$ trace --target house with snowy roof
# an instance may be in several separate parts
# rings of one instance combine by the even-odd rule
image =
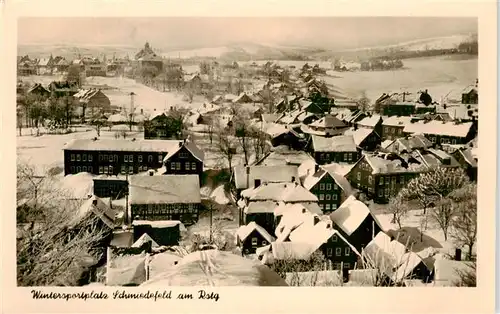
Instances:
[[[79,223],[87,219],[92,219],[96,218],[100,223],[96,224],[111,231],[116,228],[115,220],[116,212],[107,204],[100,198],[94,195],[93,195],[84,202],[80,207],[78,211],[71,221],[70,226],[73,228],[77,227]]]
[[[321,210],[326,214],[336,210],[353,192],[351,185],[345,177],[329,168],[324,167],[315,164],[316,167],[307,169],[307,173],[305,177],[302,178],[302,185],[308,190],[318,197],[318,204]]]
[[[302,224],[292,231],[289,236],[290,242],[295,243],[306,243],[311,245],[311,249],[315,252],[322,252],[326,259],[332,262],[334,269],[354,269],[361,255],[356,247],[352,245],[348,239],[342,235],[342,233],[337,230],[331,221],[326,220],[316,219],[314,224]]]
[[[369,114],[369,115],[360,120],[356,122],[356,125],[360,128],[367,128],[374,129],[380,136],[382,133],[382,124],[383,120],[381,115],[377,114]]]
[[[202,151],[197,148],[195,144],[189,141],[169,140],[103,139],[93,138],[95,139],[73,139],[63,147],[64,155],[65,175],[83,172],[88,172],[97,175],[104,174],[108,175],[129,174],[134,174],[152,169],[159,169],[166,165],[166,174],[195,174],[200,175],[203,170],[203,161],[204,155]]]
[[[240,95],[233,100],[233,103],[243,104],[246,103],[252,103],[254,102],[252,98],[244,92],[243,91]]]
[[[384,147],[384,151],[400,154],[403,153],[410,153],[416,150],[420,150],[429,148],[435,145],[422,134],[414,134],[409,136],[397,138],[391,141],[391,143]]]
[[[421,173],[429,169],[427,166],[410,155],[406,159],[394,154],[376,154],[364,153],[363,155],[346,176],[353,187],[361,191],[371,198],[377,203],[387,203],[390,197],[396,195],[402,187],[404,187],[409,181],[417,176]]]
[[[133,238],[134,243],[131,247],[141,247],[147,242],[151,242],[152,247],[167,246],[171,246],[178,245],[181,237],[181,232],[187,231],[182,222],[178,220],[132,220]]]
[[[300,133],[295,130],[292,125],[286,125],[273,123],[268,125],[265,131],[272,147],[286,146],[294,150],[302,150],[305,146],[307,142],[303,134]]]
[[[201,204],[200,183],[199,179],[197,175],[160,175],[158,176],[130,176],[129,187],[129,202],[131,217],[134,220],[163,221],[180,221],[186,225],[190,225],[194,223],[198,220],[198,215]]]
[[[35,95],[43,99],[45,99],[49,97],[50,96],[50,92],[44,87],[39,83],[35,83],[34,85],[30,87],[27,91],[27,94],[34,95]]]
[[[384,119],[382,123],[382,132],[381,136],[383,141],[387,139],[392,140],[399,137],[403,137],[403,131],[406,126],[411,123],[412,118],[407,116],[392,116]]]
[[[253,165],[260,166],[290,165],[300,166],[303,162],[308,161],[315,161],[310,155],[303,151],[290,150],[287,146],[278,146],[272,148],[270,152],[265,155],[255,162]]]
[[[82,113],[82,116],[88,115],[92,116],[98,112],[109,112],[111,108],[111,103],[108,97],[99,89],[92,88],[90,89],[81,89],[75,94],[73,96],[78,102],[82,108],[85,108]]]
[[[393,239],[383,232],[379,232],[369,244],[362,251],[363,258],[370,267],[379,269],[386,277],[386,285],[400,284],[406,279],[419,279],[428,282],[432,280],[432,267],[417,254],[408,249],[406,246],[395,239]]]
[[[275,227],[275,210],[280,202],[287,203],[305,203],[303,204],[317,203],[318,199],[315,195],[308,191],[298,183],[298,177],[295,182],[267,183],[265,182],[257,187],[248,189],[241,192],[242,199],[238,202],[241,212],[243,224],[246,224],[251,221],[255,221],[261,226],[265,228],[269,233],[273,234]]]
[[[243,225],[238,228],[236,232],[236,242],[237,246],[241,248],[243,254],[246,255],[255,253],[257,248],[269,245],[271,243],[276,239],[270,234],[262,227],[254,221],[250,221],[247,225]]]
[[[477,153],[475,149],[470,147],[467,147],[456,150],[452,155],[457,160],[461,167],[465,170],[469,177],[473,181],[477,181],[478,158]]]
[[[255,165],[253,166],[235,166],[233,172],[233,181],[238,197],[242,190],[258,187],[263,183],[280,182],[295,182],[298,178],[298,167],[293,165],[286,165],[264,166]]]
[[[320,119],[313,122],[308,125],[303,125],[302,131],[309,134],[327,137],[338,135],[342,134],[348,127],[346,124],[336,117],[330,114],[328,114]]]
[[[335,162],[355,163],[358,159],[358,149],[356,144],[352,135],[341,135],[330,137],[325,137],[314,135],[312,135],[309,146],[310,153],[318,164],[325,164]]]
[[[357,199],[353,196],[349,196],[341,205],[338,209],[332,212],[329,216],[334,225],[347,240],[360,252],[379,232],[383,230],[381,225],[377,218],[370,210],[367,205]]]
[[[353,136],[355,144],[361,149],[367,151],[372,151],[376,149],[381,143],[381,138],[379,134],[373,129],[365,128],[359,128],[356,126],[352,127],[354,128],[350,128],[344,131],[343,135],[349,135]]]
[[[467,122],[463,123],[457,122],[450,122],[431,120],[433,121],[422,121],[406,124],[403,130],[403,134],[422,134],[428,138],[432,143],[443,144],[465,144],[474,138],[477,133],[477,126],[472,122]]]

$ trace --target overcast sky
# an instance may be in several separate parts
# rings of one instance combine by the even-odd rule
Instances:
[[[256,18],[180,18],[93,18],[83,17],[79,18],[19,18],[18,33],[19,44],[72,44],[141,46],[148,40],[153,47],[161,49],[188,47],[210,47],[245,42],[331,48],[340,49],[382,45],[417,39],[477,32],[477,20],[473,18],[364,17],[327,17]]]

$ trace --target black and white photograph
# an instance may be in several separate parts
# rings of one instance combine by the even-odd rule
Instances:
[[[151,287],[190,286],[407,287],[476,287],[477,232],[478,130],[479,121],[478,18],[432,17],[166,17],[144,18],[122,17],[26,17],[18,20],[16,129],[17,163],[16,224],[17,285],[22,287],[127,286]]]

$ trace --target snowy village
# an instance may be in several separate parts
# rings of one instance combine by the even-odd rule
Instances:
[[[478,109],[477,36],[450,36],[388,50],[382,48],[364,54],[260,45],[249,47],[167,51],[159,41],[146,38],[130,50],[107,47],[100,50],[76,46],[53,45],[52,49],[18,48],[17,69],[17,281],[19,286],[364,286],[417,287],[476,286],[476,268],[478,135]]]

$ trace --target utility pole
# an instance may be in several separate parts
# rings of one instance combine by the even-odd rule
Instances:
[[[125,193],[126,202],[125,203],[125,211],[124,218],[125,216],[124,223],[128,226],[129,224],[129,218],[128,211],[129,207],[128,202],[128,194],[129,196],[128,188]],[[127,183],[129,182],[128,177],[128,170],[127,168],[126,179]],[[129,183],[128,185],[130,186]]]
[[[209,233],[210,244],[212,244],[213,236],[212,237],[213,231],[212,233],[212,228],[213,222],[212,224],[213,218],[213,207],[212,200],[211,198],[210,209],[210,235]]]

